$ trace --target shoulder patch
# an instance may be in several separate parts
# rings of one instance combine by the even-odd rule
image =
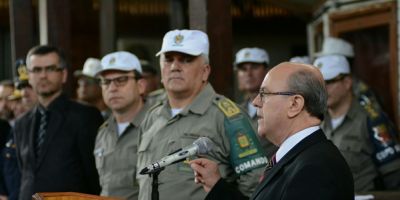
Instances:
[[[217,105],[222,112],[223,112],[225,116],[229,118],[238,114],[241,112],[239,108],[235,103],[230,100],[226,98],[224,98],[217,102]]]
[[[230,148],[230,162],[235,171],[238,175],[246,173],[257,168],[263,167],[268,163],[268,159],[265,155],[264,151],[260,144],[254,129],[251,124],[249,117],[233,102],[227,98],[220,96],[215,96],[214,102],[223,113],[224,113],[225,117],[224,122],[225,132],[229,140]]]

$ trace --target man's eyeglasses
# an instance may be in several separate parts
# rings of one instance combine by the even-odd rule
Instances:
[[[39,67],[33,67],[32,69],[28,69],[28,72],[35,74],[41,74],[44,70],[44,72],[49,73],[59,72],[63,70],[63,68],[61,68],[56,65],[49,65],[51,66]]]
[[[326,85],[331,84],[342,80],[348,75],[342,74],[339,75],[332,79],[328,80],[325,81],[325,83]]]
[[[129,79],[133,79],[137,80],[137,78],[133,76],[120,76],[112,79],[108,79],[102,78],[100,80],[100,84],[104,87],[108,88],[112,82],[118,87],[122,87],[122,86],[126,85]]]
[[[262,102],[263,102],[268,95],[277,95],[290,96],[297,95],[297,93],[291,92],[269,92],[259,91],[259,95]]]

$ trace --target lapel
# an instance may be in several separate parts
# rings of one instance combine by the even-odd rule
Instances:
[[[324,134],[321,129],[319,129],[307,137],[305,138],[293,147],[281,160],[268,171],[268,173],[265,178],[257,187],[255,191],[250,199],[256,199],[256,198],[262,191],[265,187],[268,187],[268,185],[274,177],[278,175],[278,172],[297,156],[300,153],[304,150],[311,146],[324,140],[326,140],[326,138]]]
[[[46,138],[43,144],[43,149],[41,155],[38,156],[36,167],[38,169],[43,161],[43,160],[47,153],[50,145],[56,134],[62,131],[62,126],[65,121],[65,118],[64,113],[67,113],[66,105],[68,104],[68,101],[66,101],[66,97],[62,96],[63,97],[58,97],[53,104],[49,108],[48,113],[49,111],[49,117],[48,126],[46,132]]]
[[[26,141],[28,146],[29,151],[28,152],[28,158],[30,163],[34,163],[36,162],[35,151],[35,143],[36,135],[35,133],[37,129],[37,125],[36,121],[38,120],[37,117],[36,113],[37,111],[37,107],[31,110],[32,111],[28,114],[28,118],[27,122],[29,122],[25,125],[24,129],[28,129],[27,130],[22,132],[23,133],[28,133],[28,137],[26,137],[28,141]],[[35,165],[31,166],[32,167]]]

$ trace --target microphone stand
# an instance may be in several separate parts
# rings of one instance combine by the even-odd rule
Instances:
[[[158,180],[158,176],[161,172],[161,171],[165,169],[165,167],[161,167],[163,168],[160,168],[150,173],[149,174],[150,177],[152,177],[152,187],[151,200],[159,200],[159,194],[158,187],[159,185]]]

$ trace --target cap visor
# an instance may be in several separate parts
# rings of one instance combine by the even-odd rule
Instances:
[[[97,72],[95,76],[97,76],[106,71],[110,71],[113,70],[118,71],[122,71],[126,72],[135,70],[135,68],[129,69],[123,69],[113,66],[114,67],[105,68]]]
[[[172,49],[167,49],[159,51],[156,55],[157,56],[159,56],[164,53],[169,52],[177,52],[190,55],[193,56],[198,56],[202,54],[202,52],[200,51],[189,50],[185,49],[180,49],[182,48],[177,49],[171,48]]]

